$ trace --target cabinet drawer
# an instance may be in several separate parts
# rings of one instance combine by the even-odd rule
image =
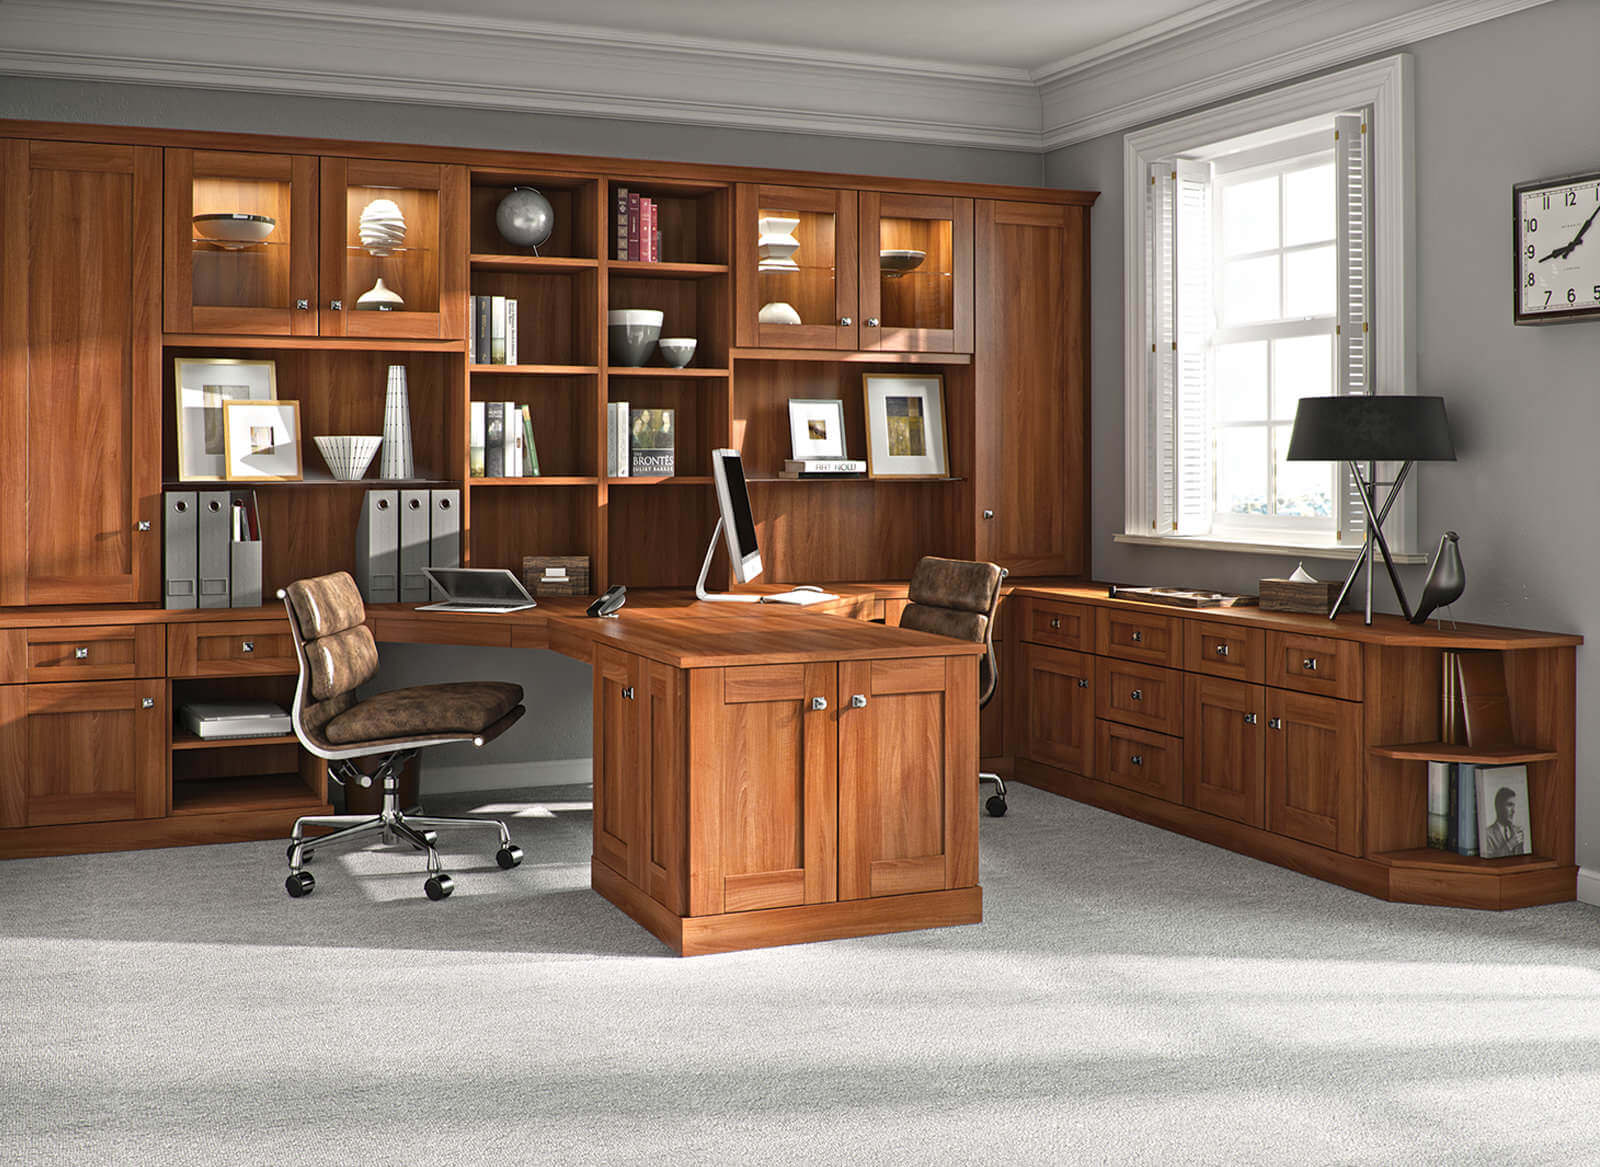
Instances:
[[[1355,642],[1288,632],[1269,632],[1266,644],[1266,681],[1269,685],[1350,700],[1360,700],[1363,692],[1361,645]]]
[[[1097,659],[1095,687],[1097,717],[1169,734],[1182,734],[1183,674],[1173,670],[1101,657]]]
[[[1182,651],[1178,631],[1178,621],[1171,617],[1154,613],[1103,608],[1098,611],[1096,651],[1101,654],[1177,668],[1182,666]]]
[[[1185,621],[1185,668],[1189,671],[1253,683],[1262,683],[1265,671],[1264,643],[1265,637],[1263,630],[1195,620]]]
[[[1100,720],[1097,724],[1097,755],[1100,780],[1175,803],[1182,801],[1182,740],[1174,737]]]
[[[165,660],[165,628],[159,624],[29,629],[26,633],[25,668],[27,682],[125,679],[163,676]]]
[[[1092,610],[1086,606],[1029,598],[1022,607],[1022,639],[1029,642],[1080,651],[1093,651],[1093,635]]]
[[[229,676],[257,674],[295,674],[298,670],[297,656],[287,618],[279,619],[175,624],[169,627],[168,648],[168,675],[174,677]]]

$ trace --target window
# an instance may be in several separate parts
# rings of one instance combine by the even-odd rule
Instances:
[[[1406,58],[1400,57],[1128,136],[1129,169],[1138,189],[1128,200],[1128,539],[1356,551],[1364,536],[1360,501],[1346,468],[1285,458],[1296,405],[1303,396],[1410,391],[1414,361],[1403,327],[1408,300],[1409,174],[1404,163]],[[1411,509],[1384,524],[1393,542],[1410,551]],[[1394,172],[1378,174],[1373,149],[1385,130],[1397,140],[1381,156]],[[1372,294],[1376,285],[1394,293],[1392,304]]]

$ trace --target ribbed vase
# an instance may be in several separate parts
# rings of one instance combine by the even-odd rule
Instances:
[[[406,370],[404,365],[388,365],[380,477],[384,479],[410,479],[415,477]]]

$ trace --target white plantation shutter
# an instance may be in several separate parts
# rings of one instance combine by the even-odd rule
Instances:
[[[1177,346],[1176,529],[1182,535],[1209,533],[1214,511],[1212,416],[1212,335],[1214,328],[1212,253],[1211,164],[1180,159],[1176,168]]]
[[[1167,534],[1176,529],[1177,463],[1176,419],[1177,385],[1177,266],[1175,262],[1176,197],[1176,166],[1172,162],[1153,163],[1149,171],[1147,218],[1147,248],[1148,296],[1146,318],[1149,323],[1149,405],[1146,412],[1147,472],[1146,496],[1152,534]]]
[[[1370,108],[1335,118],[1335,156],[1338,319],[1335,342],[1336,392],[1341,395],[1373,393],[1371,273],[1372,209]],[[1337,536],[1345,545],[1357,545],[1365,539],[1365,517],[1359,491],[1347,465],[1338,466]]]

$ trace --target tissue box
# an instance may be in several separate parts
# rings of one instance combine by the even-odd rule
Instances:
[[[1297,581],[1289,579],[1260,579],[1259,584],[1259,605],[1262,610],[1319,614],[1328,614],[1342,586],[1342,581]]]

